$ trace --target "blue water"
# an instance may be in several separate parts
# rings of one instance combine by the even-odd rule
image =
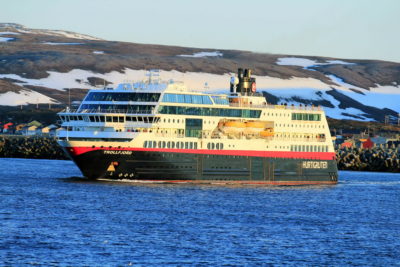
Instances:
[[[400,174],[341,172],[339,185],[319,187],[235,187],[180,185],[136,185],[120,183],[90,182],[72,178],[81,175],[78,169],[69,161],[34,160],[24,159],[0,159],[0,265],[13,266],[27,265],[50,266],[115,266],[184,265],[188,264],[213,266],[224,265],[322,265],[337,266],[347,265],[378,266],[400,265]]]

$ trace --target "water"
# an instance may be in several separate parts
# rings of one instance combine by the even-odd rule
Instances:
[[[256,265],[260,264],[295,265],[336,265],[400,265],[400,174],[341,172],[339,185],[324,187],[222,187],[183,185],[136,185],[116,183],[94,183],[71,178],[80,175],[79,170],[69,161],[32,160],[26,159],[0,159],[0,265],[13,266],[25,265],[64,266],[116,266],[183,265],[188,264],[217,266],[222,265]]]

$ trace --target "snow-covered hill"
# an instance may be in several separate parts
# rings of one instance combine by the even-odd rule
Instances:
[[[203,49],[111,42],[80,34],[62,31],[28,29],[20,25],[8,24],[0,24],[0,38],[1,43],[0,60],[0,105],[18,105],[30,103],[50,103],[63,102],[62,98],[57,98],[53,90],[59,90],[58,94],[65,94],[67,88],[77,88],[86,89],[103,84],[117,85],[122,82],[143,80],[147,69],[156,68],[161,69],[161,79],[166,80],[182,81],[192,90],[222,92],[228,90],[230,76],[234,74],[238,67],[252,68],[257,79],[257,89],[263,91],[269,103],[307,104],[322,105],[329,117],[343,119],[370,120],[382,121],[387,114],[394,119],[400,111],[400,64],[391,62],[313,57],[262,54],[242,51]]]

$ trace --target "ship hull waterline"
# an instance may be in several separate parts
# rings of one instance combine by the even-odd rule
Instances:
[[[64,149],[80,169],[83,175],[90,179],[130,180],[140,182],[169,183],[191,183],[208,184],[212,183],[227,184],[272,185],[334,185],[338,182],[336,161],[331,154],[322,158],[314,157],[309,153],[306,158],[300,154],[288,157],[283,154],[274,157],[262,155],[233,155],[228,153],[218,154],[212,151],[197,153],[201,151],[169,150],[115,149],[98,149],[65,147]]]

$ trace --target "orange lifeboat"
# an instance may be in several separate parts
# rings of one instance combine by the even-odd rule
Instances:
[[[223,125],[223,126],[222,130],[227,134],[235,134],[243,132],[244,128],[245,130],[246,125],[244,122],[238,121],[226,121]]]
[[[246,122],[246,127],[245,132],[248,134],[253,134],[258,133],[264,130],[266,125],[265,126],[265,122],[259,121],[248,121],[250,122]]]
[[[246,123],[239,121],[228,121],[224,123],[224,126],[227,127],[244,128],[246,127]]]
[[[265,126],[265,122],[255,121],[249,121],[251,122],[246,122],[246,127],[253,128],[263,128],[264,130]]]
[[[267,129],[265,130],[260,132],[260,136],[263,137],[271,137],[275,134],[274,133],[272,129]]]

